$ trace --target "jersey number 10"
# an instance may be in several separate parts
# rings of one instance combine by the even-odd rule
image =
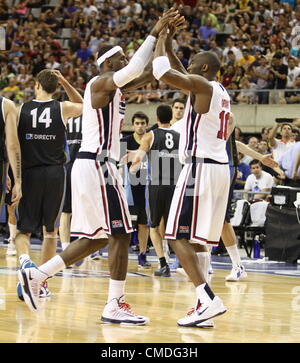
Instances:
[[[228,127],[228,123],[230,116],[230,112],[227,112],[223,111],[219,114],[220,124],[220,129],[217,134],[217,138],[224,140],[227,140]]]

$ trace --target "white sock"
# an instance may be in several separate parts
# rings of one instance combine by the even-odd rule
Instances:
[[[54,275],[58,272],[66,268],[66,266],[62,258],[58,255],[56,255],[48,261],[42,265],[38,267],[38,269],[49,276],[53,276]]]
[[[213,293],[207,283],[204,283],[196,287],[197,302],[199,299],[200,301],[200,303],[207,304],[211,303],[215,295]]]
[[[68,247],[70,243],[68,242],[61,242],[62,249],[63,251]]]
[[[233,268],[234,267],[241,265],[241,260],[239,252],[237,246],[237,244],[227,247],[226,248],[230,257],[232,264]]]
[[[16,225],[8,223],[10,235],[10,238],[13,240],[15,240],[16,234],[16,229],[17,231]]]
[[[107,300],[108,302],[115,298],[118,299],[125,294],[125,286],[126,280],[122,281],[118,280],[114,280],[110,279],[109,282],[108,300]]]
[[[21,266],[22,266],[25,261],[30,261],[30,256],[27,254],[23,254],[19,256],[20,267]]]
[[[210,253],[208,252],[198,252],[196,253],[198,258],[202,273],[203,273],[204,277],[206,282],[208,282],[208,274],[210,259]]]
[[[162,244],[165,258],[166,258],[167,263],[169,263],[170,257],[170,253],[168,244],[167,240],[163,239],[165,240],[162,240]]]

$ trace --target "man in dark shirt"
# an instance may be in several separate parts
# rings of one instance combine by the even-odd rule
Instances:
[[[127,185],[127,190],[131,191],[133,204],[128,201],[130,213],[133,219],[137,218],[136,222],[138,227],[139,254],[138,259],[138,264],[140,268],[148,268],[152,266],[146,261],[146,251],[149,234],[148,219],[146,211],[146,199],[145,197],[148,174],[148,166],[147,157],[143,161],[140,169],[136,175],[129,174],[129,185]],[[132,123],[134,131],[132,135],[123,138],[120,142],[125,144],[126,150],[131,151],[139,149],[143,135],[146,133],[149,122],[148,116],[142,112],[136,112],[132,117]],[[127,164],[129,170],[131,163]]]
[[[282,61],[282,55],[281,53],[277,53],[273,56],[272,63],[270,70],[272,76],[273,74],[273,86],[272,88],[280,90],[285,89],[286,87],[288,71],[288,66],[283,64]],[[270,93],[269,103],[274,103],[278,104],[281,99],[284,99],[284,92],[282,91],[274,91]]]

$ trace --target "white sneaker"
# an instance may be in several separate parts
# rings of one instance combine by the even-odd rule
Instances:
[[[196,325],[196,327],[201,328],[214,328],[215,326],[214,321],[211,319],[207,319],[209,320],[206,320]]]
[[[149,318],[135,314],[131,309],[130,305],[123,301],[122,302],[123,296],[117,300],[117,298],[113,299],[106,304],[104,310],[102,314],[101,321],[104,323],[108,323],[124,325],[137,325],[135,326],[145,325],[149,323]]]
[[[9,256],[15,256],[17,252],[16,251],[16,247],[14,241],[11,239],[9,239],[9,244],[7,248],[6,255]]]
[[[177,323],[180,326],[190,327],[194,327],[198,324],[210,319],[214,317],[222,314],[226,312],[227,310],[223,304],[222,300],[217,296],[215,296],[213,300],[208,304],[197,304],[200,306],[195,309],[194,307],[191,311],[189,311],[185,317],[178,320]]]
[[[18,273],[19,282],[21,283],[22,290],[22,294],[25,302],[31,311],[35,312],[39,310],[39,302],[40,288],[42,283],[48,276],[35,267],[27,268],[19,270]]]
[[[247,272],[246,274],[245,267],[242,265],[238,265],[240,266],[233,267],[230,274],[226,277],[226,281],[237,281],[242,278],[246,278],[247,276]]]

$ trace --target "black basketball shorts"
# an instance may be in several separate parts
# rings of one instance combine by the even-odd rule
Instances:
[[[28,233],[33,233],[42,226],[45,226],[47,232],[53,232],[55,227],[59,227],[59,221],[64,199],[66,173],[63,165],[57,165],[53,166],[41,166],[23,170],[22,181],[22,197],[17,210],[17,227],[21,232]]]

